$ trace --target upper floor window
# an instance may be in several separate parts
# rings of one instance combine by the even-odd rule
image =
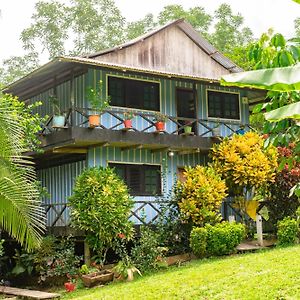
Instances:
[[[146,196],[161,195],[161,171],[160,166],[148,165],[130,164],[110,163],[109,166],[115,168],[115,172],[122,178],[128,187],[131,195],[140,196]]]
[[[159,87],[159,83],[121,78],[117,77],[109,76],[108,79],[108,93],[111,98],[111,105],[114,106],[126,107],[131,108],[158,111],[160,110]]]
[[[208,91],[208,117],[221,118],[230,119],[234,119],[239,120],[240,118],[239,99],[239,95],[234,93],[230,93],[213,91]]]

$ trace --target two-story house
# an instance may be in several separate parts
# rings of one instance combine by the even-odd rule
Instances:
[[[44,103],[39,109],[40,114],[50,116],[41,136],[43,153],[34,155],[38,176],[51,195],[50,199],[43,199],[47,215],[47,224],[51,229],[67,228],[69,223],[69,210],[67,203],[76,178],[84,168],[96,166],[113,166],[127,184],[135,200],[135,207],[132,213],[132,220],[137,223],[141,222],[142,210],[146,214],[147,222],[154,221],[160,208],[156,202],[157,196],[168,193],[185,167],[208,163],[207,153],[214,142],[219,141],[215,136],[230,136],[243,125],[247,126],[249,119],[249,103],[258,100],[260,95],[256,90],[221,87],[218,81],[222,75],[242,71],[239,67],[225,57],[183,20],[177,20],[120,46],[83,57],[59,57],[44,65],[30,74],[8,86],[5,91],[17,96],[28,104],[39,100]],[[100,79],[103,83],[103,97],[110,96],[111,100],[110,107],[102,113],[101,126],[90,129],[87,119],[90,105],[86,98],[86,87],[91,86],[95,87]],[[58,98],[60,109],[66,113],[65,125],[61,128],[52,128],[52,109],[49,99],[53,94]],[[163,131],[157,131],[154,124],[154,119],[156,111],[166,115],[167,120]],[[124,111],[134,112],[133,127],[130,131],[123,128]],[[184,127],[187,123],[192,126],[191,132],[185,133]]]

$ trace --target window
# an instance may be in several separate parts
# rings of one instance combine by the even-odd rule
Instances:
[[[109,76],[108,79],[108,93],[111,98],[111,105],[131,108],[151,110],[156,111],[160,111],[159,102],[159,84],[154,82],[150,82],[135,80],[121,78]]]
[[[142,196],[161,195],[161,171],[160,166],[145,165],[131,164],[124,164],[110,163],[109,166],[115,168],[115,172],[122,178],[127,185],[129,189],[130,195]]]
[[[222,92],[212,91],[208,91],[208,117],[222,118],[231,119],[235,119],[239,120],[240,119],[239,108],[239,95],[237,94]]]

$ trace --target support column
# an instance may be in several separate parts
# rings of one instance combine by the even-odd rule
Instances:
[[[261,246],[263,246],[263,238],[262,221],[262,216],[258,214],[256,214],[256,222],[257,234],[258,244]]]

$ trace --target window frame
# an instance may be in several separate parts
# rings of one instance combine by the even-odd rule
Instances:
[[[227,91],[223,90],[211,89],[206,89],[206,116],[208,120],[214,120],[218,121],[218,120],[234,122],[239,123],[241,122],[242,115],[241,117],[242,110],[241,105],[241,97],[240,92]],[[228,118],[222,117],[213,117],[209,116],[209,92],[215,92],[225,94],[234,94],[238,96],[238,102],[239,110],[238,108],[239,118],[237,119]]]
[[[140,167],[143,171],[143,176],[141,181],[142,189],[139,191],[130,192],[130,188],[129,191],[130,195],[135,197],[140,196],[151,196],[149,197],[161,196],[163,195],[162,180],[162,169],[161,165],[157,164],[143,164],[131,162],[126,162],[110,161],[107,163],[108,167],[113,168],[117,165],[122,165],[126,167],[127,166],[135,166]],[[145,177],[145,171],[147,166],[150,167],[155,167],[159,170],[159,175],[157,179],[157,193],[152,193],[146,192]],[[128,187],[129,188],[128,184],[126,182],[126,178],[124,181],[125,183]],[[125,168],[125,174],[128,174],[126,170]]]
[[[158,85],[158,98],[159,96],[158,103],[158,110],[154,110],[141,108],[134,108],[125,106],[111,105],[111,107],[121,109],[126,109],[142,111],[156,113],[161,111],[162,105],[161,86],[161,82],[158,80],[145,79],[141,78],[136,78],[128,76],[124,76],[111,74],[106,74],[106,97],[109,97],[109,78],[117,78],[126,80],[139,81],[151,83],[154,83]]]

